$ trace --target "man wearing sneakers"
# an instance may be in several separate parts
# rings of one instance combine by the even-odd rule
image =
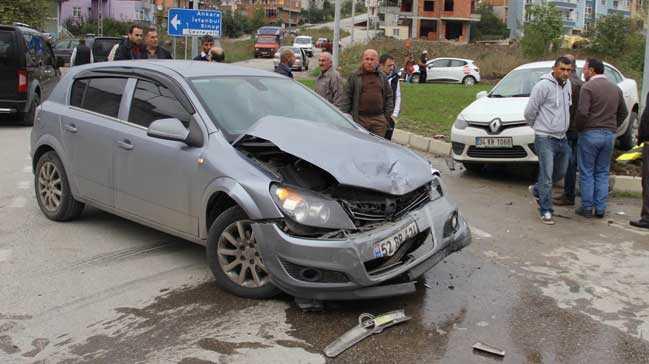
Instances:
[[[569,79],[572,61],[565,57],[559,57],[555,62],[551,73],[543,76],[539,82],[533,87],[525,113],[525,119],[535,132],[535,147],[539,162],[539,173],[537,183],[529,188],[539,204],[540,217],[543,223],[550,225],[554,224],[553,215],[552,185],[562,179],[566,171],[570,155],[570,148],[567,142],[566,135],[570,122],[571,86]]]

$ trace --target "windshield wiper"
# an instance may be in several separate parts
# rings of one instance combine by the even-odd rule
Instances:
[[[518,94],[512,95],[509,97],[528,97],[531,95],[526,93],[525,93],[523,94]]]
[[[496,94],[492,94],[488,95],[488,97],[493,98],[501,98],[505,97],[504,95]]]

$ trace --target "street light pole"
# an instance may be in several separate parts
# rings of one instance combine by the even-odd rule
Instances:
[[[351,16],[352,20],[351,33],[351,43],[353,46],[354,42],[354,28],[355,20],[354,22],[355,12],[355,6],[356,0],[352,0],[352,11]]]
[[[198,47],[197,38],[196,36],[192,36],[191,38],[192,42],[191,54],[191,58],[194,58],[198,53]],[[193,3],[192,3],[194,11],[199,9],[199,0],[193,0]]]
[[[339,47],[340,37],[340,24],[341,4],[341,0],[335,0],[335,8],[334,31],[334,36],[332,48],[333,50],[333,63],[334,69],[337,69],[339,62],[339,55],[340,51]]]

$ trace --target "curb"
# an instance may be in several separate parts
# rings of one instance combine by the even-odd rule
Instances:
[[[432,154],[438,156],[448,156],[451,149],[451,144],[447,142],[442,141],[432,138],[424,137],[413,133],[398,129],[395,129],[393,135],[392,141],[396,143],[409,147],[416,150]],[[614,175],[615,181],[613,189],[616,192],[627,192],[642,193],[641,177],[621,176]]]

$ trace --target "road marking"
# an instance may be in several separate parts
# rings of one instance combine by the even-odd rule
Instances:
[[[18,196],[20,197],[16,197],[6,206],[9,208],[23,208],[26,206],[27,200],[23,197]]]
[[[29,189],[31,186],[31,181],[22,181],[18,183],[18,188],[21,189]]]
[[[633,233],[644,236],[649,236],[649,232],[637,230],[633,228],[624,226],[615,222],[609,222],[608,225],[614,227]]]
[[[5,261],[9,260],[12,251],[9,249],[3,249],[1,250],[0,251],[0,263]]]
[[[492,238],[492,235],[487,232],[480,229],[476,227],[472,226],[471,225],[471,230],[477,237],[482,238]]]

